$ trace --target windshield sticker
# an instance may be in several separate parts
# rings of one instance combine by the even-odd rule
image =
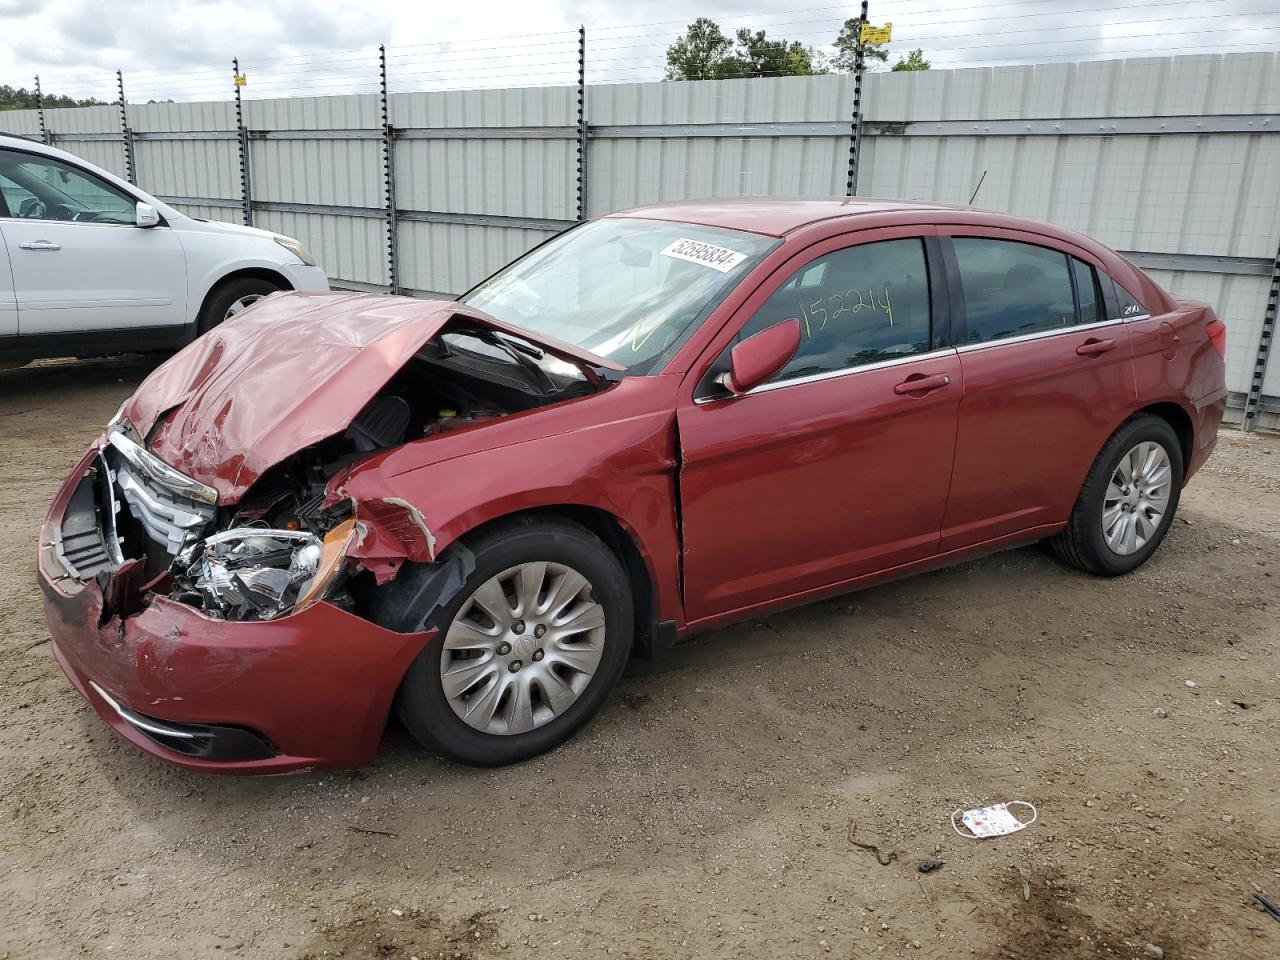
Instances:
[[[662,255],[709,267],[723,273],[729,272],[746,259],[746,255],[721,246],[682,237],[660,252]]]

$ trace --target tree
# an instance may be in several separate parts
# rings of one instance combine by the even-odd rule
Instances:
[[[846,20],[835,42],[836,53],[831,62],[832,67],[839,72],[854,72],[860,22],[859,18],[851,18]],[[880,47],[864,46],[864,60],[870,61],[887,62],[888,52]]]
[[[896,64],[892,67],[892,71],[899,72],[908,71],[922,71],[930,69],[931,65],[929,61],[925,60],[921,49],[912,50],[906,57],[900,57]]]
[[[698,18],[667,50],[666,80],[695,80],[774,76],[804,76],[827,72],[818,53],[796,41],[769,39],[763,30],[739,29],[732,39],[724,35],[719,26],[708,18]]]
[[[689,26],[685,35],[676,40],[667,50],[667,68],[665,78],[669,80],[700,80],[720,78],[718,71],[726,56],[732,48],[732,41],[724,35],[716,23],[707,18],[699,18]]]
[[[8,84],[0,86],[0,110],[36,109],[40,104],[35,91],[20,87],[16,88]],[[62,95],[51,95],[45,94],[43,98],[44,108],[51,108],[100,105],[106,101],[91,99],[78,99]]]

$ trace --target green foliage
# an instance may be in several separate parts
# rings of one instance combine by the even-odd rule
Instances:
[[[733,38],[727,37],[715,22],[707,18],[699,18],[667,49],[667,66],[665,78],[669,80],[697,80],[773,76],[804,76],[827,72],[820,56],[812,49],[796,41],[768,39],[764,30],[739,29]]]
[[[0,110],[35,109],[40,105],[35,90],[29,90],[20,87],[16,88],[8,84],[0,86]],[[51,108],[102,105],[106,102],[94,99],[77,99],[66,96],[45,94],[43,98],[45,109]]]
[[[840,32],[835,41],[836,53],[831,62],[832,68],[838,72],[850,73],[855,71],[856,51],[860,22],[858,18],[850,18],[845,21]],[[881,47],[867,46],[864,50],[864,62],[887,62],[888,52]]]
[[[896,64],[892,67],[892,71],[898,72],[905,71],[921,71],[930,69],[931,63],[924,59],[923,52],[920,48],[912,51],[906,57],[900,57]]]

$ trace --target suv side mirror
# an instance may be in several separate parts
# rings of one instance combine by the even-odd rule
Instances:
[[[723,384],[735,395],[741,395],[764,383],[781,370],[796,355],[800,342],[800,323],[798,319],[792,318],[753,335],[732,348],[730,355],[730,371]]]
[[[160,217],[158,211],[150,204],[143,202],[138,202],[136,205],[135,225],[140,228],[149,228],[157,226],[160,222]]]

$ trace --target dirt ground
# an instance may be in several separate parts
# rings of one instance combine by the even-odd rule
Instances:
[[[1280,438],[1224,432],[1217,454],[1187,490],[1179,520],[1156,558],[1133,576],[1107,582],[1067,570],[1039,548],[1020,550],[698,637],[661,664],[634,664],[604,713],[569,746],[519,767],[476,771],[424,756],[393,726],[375,767],[362,772],[239,780],[182,773],[144,755],[109,731],[65,682],[51,655],[32,568],[38,524],[60,478],[154,361],[122,358],[0,371],[0,958],[241,958],[733,957],[1112,958],[1280,957],[1280,925],[1249,903],[1256,885],[1280,903]],[[983,841],[960,839],[949,826],[950,811],[1007,798],[1035,802],[1040,822],[1015,836]],[[850,838],[897,852],[887,866]],[[945,864],[926,876],[916,866],[931,855]]]

